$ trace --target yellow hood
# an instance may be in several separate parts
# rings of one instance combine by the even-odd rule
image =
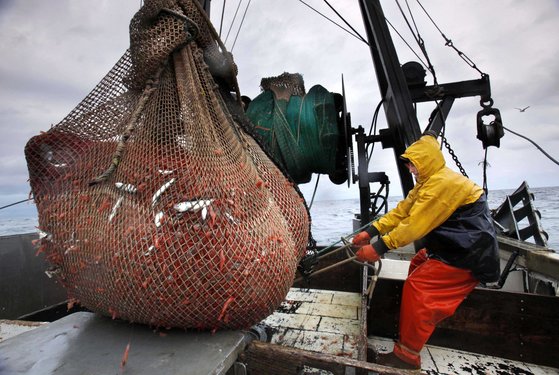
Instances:
[[[433,136],[425,135],[408,147],[402,156],[402,157],[411,161],[418,170],[418,175],[417,182],[423,182],[438,171],[445,167],[445,161],[438,142]]]

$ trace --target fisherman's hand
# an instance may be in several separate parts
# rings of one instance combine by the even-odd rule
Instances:
[[[382,255],[391,249],[387,247],[382,238],[379,238],[379,240],[371,244],[367,244],[359,248],[356,253],[356,256],[359,261],[373,263],[379,261]]]
[[[368,244],[368,245],[363,246],[357,250],[356,255],[356,256],[359,261],[372,263],[376,262],[380,260],[380,256],[375,249],[372,244]]]
[[[362,231],[353,237],[352,242],[353,245],[356,246],[362,246],[368,244],[371,239],[371,236],[366,231]]]
[[[366,230],[361,232],[354,236],[353,241],[352,239],[352,244],[356,246],[362,246],[368,244],[373,237],[378,235],[379,231],[372,225],[370,225]]]

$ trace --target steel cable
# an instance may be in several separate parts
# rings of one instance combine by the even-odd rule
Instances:
[[[503,126],[503,130],[504,129],[528,141],[531,143],[547,157],[553,162],[558,165],[559,165],[559,162],[550,155],[542,148],[536,143],[532,140],[527,137],[509,129]]]
[[[368,45],[370,44],[360,36],[358,36],[354,34],[323,14],[302,0],[298,0],[300,2],[312,10],[343,30],[352,36]]]
[[[16,205],[22,203],[33,200],[33,198],[29,198],[16,202],[0,207],[0,210],[3,209]]]
[[[242,17],[241,22],[237,31],[233,44],[231,48],[231,53],[233,50],[235,45],[241,29],[243,24],[249,7],[251,2],[251,0],[249,0]]]

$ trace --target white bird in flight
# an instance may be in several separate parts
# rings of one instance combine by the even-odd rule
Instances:
[[[514,108],[516,109],[520,111],[520,112],[524,112],[531,106],[527,106],[523,108]]]

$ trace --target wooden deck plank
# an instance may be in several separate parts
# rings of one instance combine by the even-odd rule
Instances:
[[[545,375],[555,375],[559,374],[559,370],[554,368],[505,359],[502,358],[435,346],[431,345],[426,345],[421,352],[422,364],[422,372],[432,375],[458,375],[489,374],[493,375],[506,374]],[[369,345],[381,353],[389,352],[393,350],[394,340],[374,336],[376,337],[369,337]]]
[[[360,332],[360,326],[358,321],[350,319],[327,317],[322,317],[319,324],[318,330],[324,332],[337,333],[341,332],[350,335],[354,336],[358,336]]]
[[[359,353],[358,340],[360,333],[359,315],[361,302],[360,294],[356,293],[296,288],[292,288],[287,295],[285,300],[277,311],[264,320],[263,324],[269,326],[273,332],[270,339],[272,343],[295,348],[324,353],[356,359]]]
[[[280,312],[276,312],[264,320],[263,322],[268,325],[272,327],[276,327],[289,328],[309,330],[313,331],[317,330],[321,319],[319,316],[314,316],[299,314],[289,314]]]
[[[351,319],[358,319],[358,308],[351,306],[345,306],[329,304],[303,302],[300,306],[297,311],[299,314],[314,315],[332,317]]]

